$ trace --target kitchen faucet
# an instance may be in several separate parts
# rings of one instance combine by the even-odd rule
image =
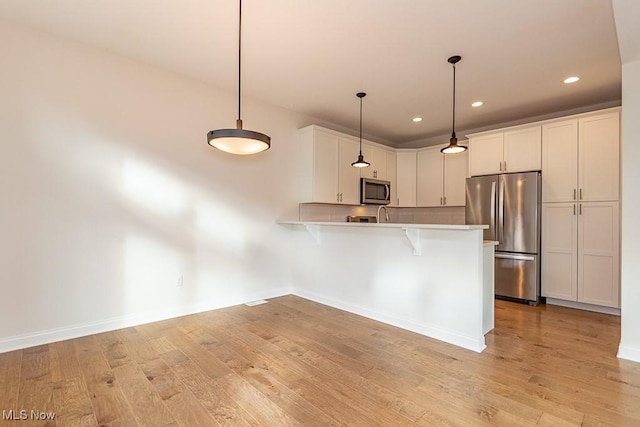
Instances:
[[[380,220],[380,212],[384,207],[385,217],[385,222],[390,222],[390,219],[387,208],[385,205],[380,205],[378,208],[377,212],[376,219],[379,224]]]

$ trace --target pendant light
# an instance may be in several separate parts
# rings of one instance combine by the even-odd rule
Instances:
[[[243,129],[241,117],[241,52],[242,0],[239,0],[239,24],[238,47],[238,118],[236,122],[236,129],[220,129],[207,132],[207,138],[208,144],[215,148],[232,154],[243,155],[255,154],[261,152],[270,148],[270,137],[264,134],[257,132]]]
[[[370,163],[364,160],[362,152],[362,99],[367,95],[363,92],[360,92],[355,95],[360,99],[360,131],[359,135],[360,143],[360,149],[358,159],[351,164],[353,167],[360,168],[369,167]]]
[[[453,68],[453,112],[452,135],[448,146],[441,149],[441,152],[445,154],[450,154],[459,153],[467,150],[467,147],[465,146],[458,145],[455,130],[455,85],[456,79],[455,74],[456,64],[461,60],[461,56],[453,56],[448,58],[448,62],[452,64]]]

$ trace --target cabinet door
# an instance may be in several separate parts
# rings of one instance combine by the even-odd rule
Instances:
[[[449,206],[464,206],[466,201],[465,190],[465,181],[467,176],[468,166],[468,150],[461,153],[444,155],[444,205]]]
[[[403,207],[416,207],[416,169],[417,163],[415,151],[400,151],[396,153],[397,164],[397,168],[396,172],[397,176],[397,205]]]
[[[577,299],[578,258],[577,249],[578,240],[577,233],[577,203],[544,203],[542,210],[542,237],[541,284],[542,296],[574,301]]]
[[[527,128],[504,132],[504,147],[503,172],[516,172],[535,171],[541,169],[541,126],[536,126]]]
[[[499,173],[502,171],[503,151],[503,132],[494,133],[470,138],[469,143],[469,175],[473,176]]]
[[[580,204],[579,217],[578,263],[579,267],[578,278],[578,301],[598,305],[619,308],[619,209],[618,202],[590,202]]]
[[[314,130],[314,150],[313,197],[313,202],[330,203],[337,203],[339,199],[338,172],[338,156],[339,136],[318,130]]]
[[[360,170],[350,165],[357,159],[359,152],[359,141],[350,138],[340,137],[339,140],[338,171],[339,203],[350,204],[359,204],[360,197],[359,190],[359,186]]]
[[[578,158],[578,123],[577,119],[573,119],[544,125],[542,129],[542,202],[569,202],[577,200]]]
[[[397,205],[397,164],[396,155],[395,151],[386,151],[386,179],[391,182],[391,186],[390,205]]]
[[[417,151],[417,180],[416,184],[417,194],[417,206],[421,207],[440,206],[443,204],[443,155],[437,147]]]
[[[619,201],[619,147],[620,141],[619,114],[615,112],[583,118],[579,119],[579,189],[582,201]]]
[[[386,151],[376,146],[369,144],[363,142],[362,150],[365,160],[371,164],[369,167],[361,169],[361,175],[362,177],[386,180]]]

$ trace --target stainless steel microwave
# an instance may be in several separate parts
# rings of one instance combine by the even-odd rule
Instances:
[[[390,187],[391,183],[388,181],[366,178],[360,178],[360,203],[365,204],[386,205],[390,203],[390,198],[391,194]]]

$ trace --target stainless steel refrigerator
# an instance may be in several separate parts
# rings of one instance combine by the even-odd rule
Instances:
[[[541,181],[539,172],[528,172],[482,176],[466,178],[466,203],[465,220],[466,224],[485,224],[490,226],[484,232],[484,239],[499,242],[495,254],[495,296],[520,300],[534,305],[540,302],[540,253]]]

